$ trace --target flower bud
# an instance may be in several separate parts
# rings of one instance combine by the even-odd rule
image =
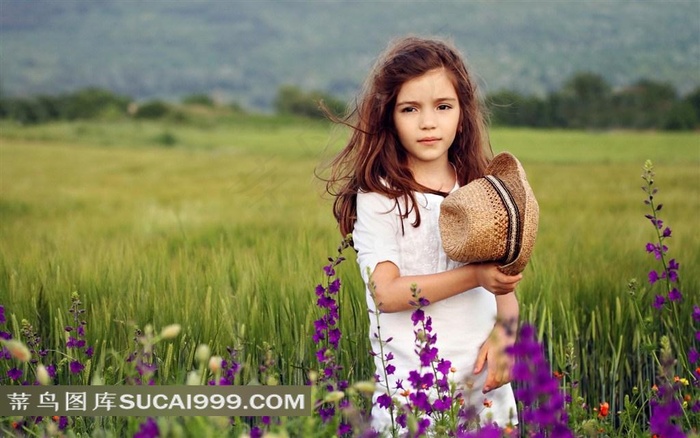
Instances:
[[[318,372],[314,370],[310,370],[308,374],[309,380],[310,382],[314,383],[317,381],[318,377]]]
[[[46,386],[51,384],[51,379],[47,370],[45,366],[41,364],[38,364],[36,372],[36,376],[39,383]]]
[[[196,386],[200,384],[201,379],[199,373],[196,371],[192,371],[187,374],[186,384],[189,386]]]
[[[20,341],[13,339],[11,339],[3,342],[13,357],[23,362],[28,362],[31,358],[31,354],[29,350],[25,344]]]
[[[373,394],[375,390],[375,383],[371,381],[361,381],[354,384],[354,388],[360,392],[362,393],[369,394]]]
[[[337,402],[341,400],[342,400],[345,395],[346,394],[342,391],[333,391],[329,393],[324,397],[324,402],[333,403]]]
[[[212,356],[209,360],[209,368],[211,372],[216,373],[220,371],[221,370],[222,362],[223,359],[219,356]]]
[[[211,355],[211,351],[207,344],[200,344],[197,348],[195,355],[197,360],[202,364],[206,363],[209,359]]]
[[[172,339],[178,336],[181,330],[181,325],[179,324],[172,324],[163,328],[160,335],[162,339]]]

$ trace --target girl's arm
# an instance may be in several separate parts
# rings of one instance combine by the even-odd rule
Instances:
[[[487,377],[483,389],[484,394],[511,381],[513,362],[512,356],[506,352],[506,348],[514,344],[516,339],[517,324],[519,316],[519,305],[514,292],[510,294],[497,296],[497,319],[492,332],[480,349],[475,366],[474,374],[480,373],[486,364],[488,371]]]
[[[499,316],[501,311],[500,296],[514,291],[523,274],[509,276],[499,271],[496,263],[476,264],[470,264],[437,274],[401,276],[398,267],[392,262],[386,261],[377,264],[375,269],[369,278],[374,288],[375,300],[380,311],[387,313],[409,310],[413,308],[410,303],[413,299],[410,287],[415,284],[421,291],[421,296],[427,299],[432,303],[445,299],[476,287],[482,286],[497,296]]]

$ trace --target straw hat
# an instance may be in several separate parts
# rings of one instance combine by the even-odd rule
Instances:
[[[447,196],[442,203],[439,221],[440,231],[444,250],[451,259],[466,263],[494,261],[501,263],[500,270],[506,274],[513,275],[523,271],[530,258],[535,241],[538,227],[539,207],[520,162],[510,153],[504,152],[495,156],[486,169],[484,177],[476,179]]]

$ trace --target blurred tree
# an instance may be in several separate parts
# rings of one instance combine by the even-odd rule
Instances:
[[[694,126],[696,127],[700,126],[700,87],[697,87],[687,95],[684,97],[683,101],[688,103],[693,110],[695,116],[696,122]]]
[[[634,84],[617,92],[614,97],[615,121],[615,126],[627,127],[639,129],[662,129],[665,125],[670,112],[675,106],[677,99],[677,94],[672,85],[647,79],[641,79]],[[678,113],[674,117],[679,117]]]
[[[277,113],[282,114],[289,114],[314,118],[325,118],[325,113],[321,108],[321,104],[334,115],[341,115],[345,109],[345,104],[341,101],[326,93],[319,91],[304,92],[298,87],[291,85],[285,85],[279,88],[274,104]]]
[[[133,116],[138,119],[156,119],[165,117],[171,113],[171,107],[166,103],[160,100],[152,100],[139,105],[138,105],[136,110]]]
[[[70,120],[79,119],[86,119],[97,118],[108,113],[112,113],[125,114],[131,99],[127,97],[118,95],[108,90],[97,88],[88,88],[57,98],[56,104],[63,118]]]
[[[611,114],[610,101],[611,88],[601,75],[589,71],[576,74],[568,81],[564,85],[560,93],[561,101],[561,110],[566,121],[567,127],[578,128],[602,128],[608,126]]]
[[[192,105],[201,105],[209,107],[215,107],[215,102],[209,95],[205,94],[193,94],[183,98],[182,101],[183,104]]]

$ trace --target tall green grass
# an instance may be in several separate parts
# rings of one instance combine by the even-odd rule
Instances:
[[[0,303],[12,314],[29,320],[54,347],[61,344],[71,293],[77,290],[87,307],[87,336],[98,352],[130,350],[135,327],[181,323],[184,334],[174,348],[176,366],[169,383],[182,383],[198,343],[208,343],[216,353],[230,346],[241,349],[242,383],[258,377],[258,365],[268,348],[276,358],[282,384],[302,384],[314,360],[313,321],[319,316],[313,288],[323,277],[322,267],[341,239],[331,213],[331,203],[314,174],[339,146],[344,133],[317,122],[250,117],[209,123],[138,123],[134,122],[68,123],[30,127],[0,125]],[[669,255],[679,261],[685,304],[700,301],[700,235],[697,231],[697,216],[700,206],[700,137],[695,133],[577,132],[498,129],[491,133],[494,151],[509,150],[522,160],[540,205],[540,230],[534,254],[518,292],[523,320],[534,321],[545,341],[553,368],[566,368],[566,352],[571,349],[580,374],[582,394],[592,403],[607,400],[613,407],[632,386],[651,385],[650,364],[643,363],[641,325],[646,324],[634,311],[633,300],[649,308],[653,294],[643,288],[631,296],[627,284],[634,277],[642,287],[654,261],[643,250],[653,231],[644,216],[641,167],[647,157],[655,163],[665,219],[673,229]],[[342,264],[341,327],[343,336],[339,358],[351,380],[372,376],[363,285],[350,252],[348,262]],[[689,324],[689,307],[682,315]],[[164,132],[172,141],[162,142]]]

